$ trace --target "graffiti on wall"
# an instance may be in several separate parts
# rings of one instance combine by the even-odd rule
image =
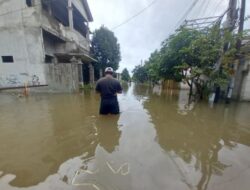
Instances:
[[[29,73],[22,73],[18,74],[12,74],[5,76],[0,76],[0,87],[13,87],[27,85],[33,86],[36,85],[40,85],[41,83],[39,76],[34,74],[32,75],[27,74]]]
[[[18,76],[13,74],[8,76],[7,75],[6,80],[7,84],[13,85],[17,85],[21,84],[19,78],[18,80]]]
[[[40,85],[40,80],[38,76],[37,75],[33,75],[32,78],[32,82],[31,80],[32,85]]]

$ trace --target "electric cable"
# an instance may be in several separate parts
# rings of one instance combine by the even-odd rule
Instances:
[[[144,12],[155,4],[158,0],[155,0],[152,2],[147,6],[137,13],[131,17],[127,19],[120,24],[119,24],[111,29],[114,30],[126,24],[143,13]]]
[[[210,4],[210,0],[208,0],[204,2],[202,9],[201,9],[199,14],[198,17],[203,17],[204,13],[205,14],[209,4]]]
[[[179,21],[177,23],[175,27],[175,29],[179,27],[181,24],[183,22],[193,9],[195,7],[199,0],[194,0],[192,4],[191,5],[183,15]]]
[[[225,0],[220,0],[216,5],[214,11],[212,10],[209,14],[211,15],[212,13],[212,15],[216,14],[217,11],[220,6],[224,1]]]

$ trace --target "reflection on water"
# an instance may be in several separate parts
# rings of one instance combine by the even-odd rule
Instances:
[[[250,184],[249,180],[250,174],[250,112],[248,103],[242,103],[227,105],[216,105],[212,108],[205,103],[188,104],[188,91],[165,91],[158,87],[151,88],[140,85],[126,85],[124,94],[119,97],[120,107],[122,112],[120,116],[110,116],[106,117],[98,115],[99,96],[91,92],[78,95],[35,95],[25,99],[0,94],[0,189],[9,190],[17,190],[21,187],[26,190],[57,189],[106,189],[110,190],[117,189],[138,189],[159,190],[163,189],[232,190],[236,189],[247,190]]]
[[[163,96],[159,97],[154,94],[150,95],[150,98],[145,102],[144,106],[148,110],[158,134],[158,141],[161,147],[169,153],[180,158],[183,162],[189,166],[191,165],[197,171],[201,173],[199,180],[194,183],[199,190],[208,189],[208,185],[213,174],[219,176],[223,176],[225,168],[232,167],[232,162],[223,162],[224,155],[221,153],[221,159],[219,159],[219,152],[224,148],[231,150],[238,148],[239,144],[250,146],[250,120],[246,115],[249,115],[249,108],[247,103],[242,103],[228,106],[220,105],[211,110],[205,103],[196,104],[188,102],[188,91],[181,91],[178,98],[178,102],[174,102]],[[185,173],[191,174],[186,167],[180,169],[186,179]],[[240,111],[246,116],[242,119],[238,114]],[[250,160],[244,163],[250,168]],[[240,119],[245,124],[238,123]],[[249,154],[249,149],[243,157]],[[225,160],[230,160],[230,158],[225,158]],[[237,160],[233,160],[233,162],[238,162]],[[180,163],[178,159],[176,163]]]
[[[98,139],[99,145],[105,149],[108,153],[111,153],[115,151],[115,148],[119,146],[119,141],[121,133],[118,128],[118,122],[119,116],[115,116],[117,115],[113,116],[100,116],[96,122],[96,125],[98,133]]]

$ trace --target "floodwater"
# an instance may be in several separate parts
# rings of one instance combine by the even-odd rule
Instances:
[[[46,95],[36,94],[24,99],[13,95],[0,94],[0,190],[167,190],[249,190],[250,182],[250,103],[233,103],[229,105],[210,105],[206,103],[187,104],[187,91],[167,91],[163,92],[157,87],[153,89],[142,86],[132,85],[124,87],[125,91],[119,98],[121,112],[120,116],[110,116],[104,117],[98,115],[99,96],[92,92],[73,95],[64,95],[56,94]]]

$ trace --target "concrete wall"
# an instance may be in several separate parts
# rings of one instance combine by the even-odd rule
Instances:
[[[50,89],[52,89],[56,91],[67,92],[77,92],[79,89],[79,82],[78,69],[78,65],[73,63],[64,63],[62,64],[47,64],[46,67],[46,77],[48,81]]]
[[[8,12],[8,14],[0,17],[0,87],[10,87],[23,86],[24,84],[33,85],[41,85],[48,84],[50,89],[55,89],[61,91],[74,91],[79,86],[77,81],[78,79],[78,74],[77,65],[68,64],[62,65],[63,64],[53,65],[55,64],[48,65],[44,63],[45,53],[52,54],[56,52],[63,53],[67,53],[76,50],[78,46],[80,46],[89,52],[89,41],[76,31],[64,26],[46,12],[41,9],[41,0],[34,0],[36,7],[27,7],[25,0],[0,0],[0,13],[3,14]],[[65,38],[67,42],[64,44],[56,44],[44,42],[42,31],[43,25],[60,36]],[[84,8],[80,0],[73,0],[74,4],[87,20],[87,16]],[[2,63],[2,56],[13,56],[14,60],[14,63]]]
[[[35,8],[22,9],[27,7],[25,1],[21,1],[11,0],[7,1],[3,0],[0,0],[0,12],[2,13],[13,12],[0,17],[0,87],[6,87],[21,86],[25,84],[34,85],[42,84],[46,84],[45,75],[44,76],[43,56],[44,58],[42,44],[41,29],[38,27],[39,23],[39,17],[36,13]],[[14,60],[14,63],[2,63],[2,56],[13,56]],[[22,11],[19,10],[24,9]]]
[[[245,71],[243,73],[243,80],[241,94],[241,100],[250,101],[250,68],[249,70],[250,66],[250,60],[247,60],[245,64],[246,64],[245,67]]]

